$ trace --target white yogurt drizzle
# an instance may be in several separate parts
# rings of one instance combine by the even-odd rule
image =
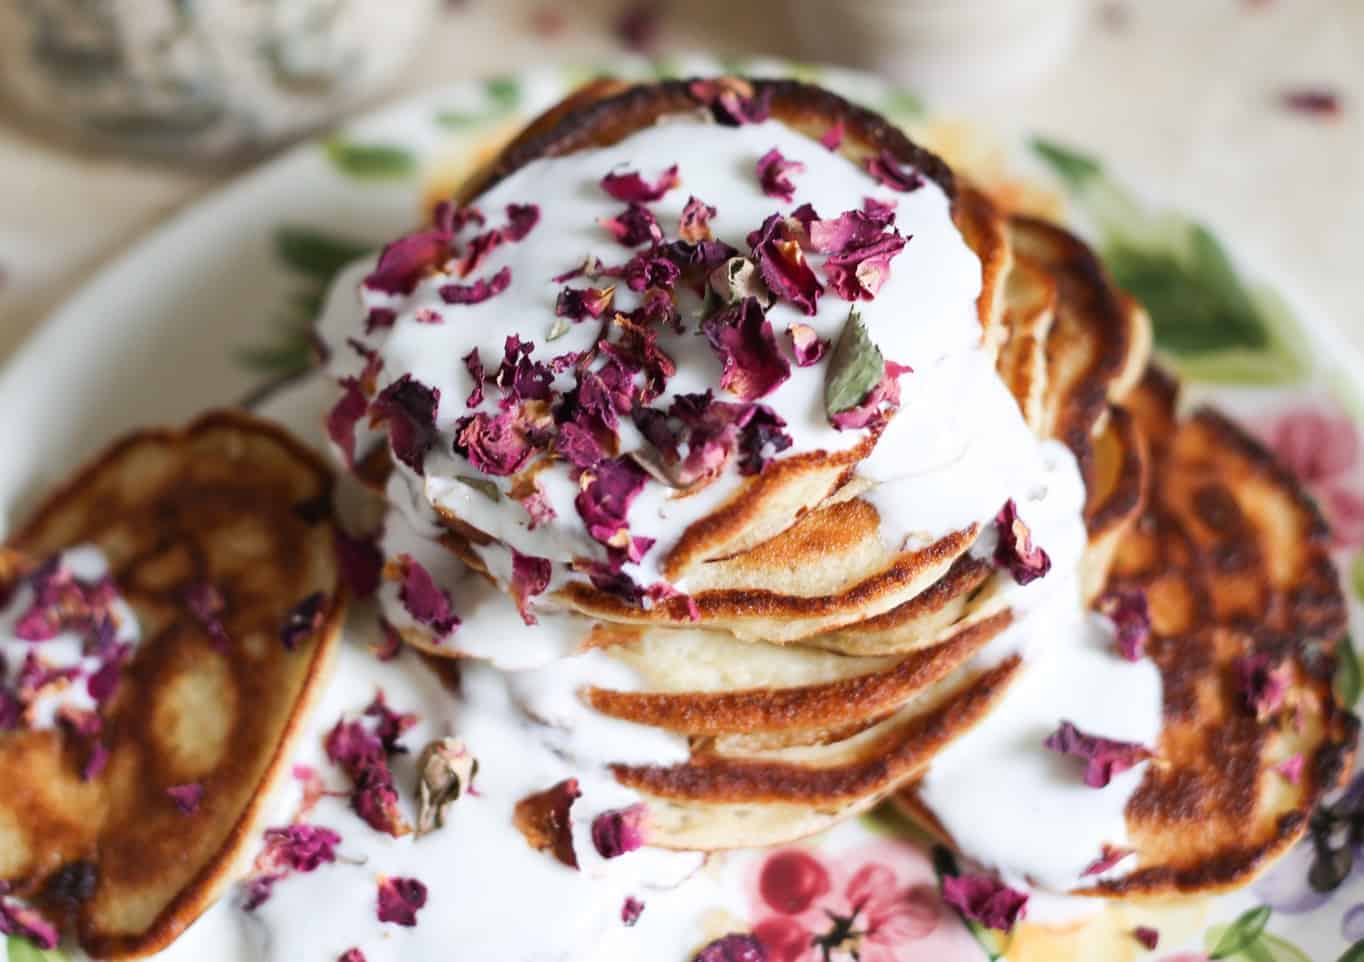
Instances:
[[[15,679],[28,656],[34,653],[46,668],[58,671],[76,668],[78,674],[70,683],[46,687],[29,707],[26,723],[30,728],[45,729],[55,727],[62,711],[95,712],[99,707],[89,691],[87,681],[104,663],[97,654],[87,652],[86,637],[67,628],[45,641],[33,642],[18,638],[15,625],[33,605],[35,588],[25,580],[15,591],[0,613],[0,682]],[[110,572],[103,552],[95,545],[79,545],[60,553],[58,564],[81,582],[96,583]],[[121,597],[116,597],[109,607],[116,624],[114,642],[135,646],[140,640],[140,626],[135,614]]]

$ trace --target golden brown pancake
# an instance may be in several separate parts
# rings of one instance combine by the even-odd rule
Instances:
[[[1160,671],[1164,690],[1164,725],[1154,760],[1128,806],[1125,820],[1136,855],[1129,872],[1082,889],[1080,894],[1146,898],[1223,891],[1249,882],[1304,833],[1312,809],[1338,782],[1352,757],[1359,721],[1337,704],[1332,693],[1333,647],[1346,629],[1345,603],[1328,552],[1328,530],[1310,498],[1269,453],[1222,415],[1204,408],[1180,423],[1175,420],[1173,382],[1152,370],[1132,396],[1132,411],[1157,443],[1151,502],[1117,548],[1109,585],[1145,592],[1152,615],[1152,637],[1146,649]],[[1278,666],[1288,686],[1282,706],[1261,720],[1247,703],[1238,680],[1237,660],[1257,655]],[[1302,755],[1301,779],[1295,783],[1275,768],[1295,755]],[[910,792],[909,809],[931,826],[935,819]]]
[[[141,625],[142,638],[104,715],[104,740],[111,754],[106,770],[89,783],[81,782],[76,747],[57,729],[0,734],[0,878],[23,880],[19,890],[75,924],[82,947],[98,959],[145,957],[169,944],[220,894],[245,846],[253,844],[267,793],[283,772],[302,719],[326,677],[344,609],[330,518],[331,475],[320,459],[274,426],[239,412],[207,414],[181,430],[144,430],[118,441],[54,492],[8,543],[11,549],[35,560],[80,543],[98,544]],[[205,582],[224,597],[225,647],[215,642],[185,606],[186,589]],[[319,623],[289,651],[281,641],[281,628],[294,605],[318,591],[324,594]],[[91,870],[97,880],[91,896],[76,907],[53,896],[63,872]],[[203,785],[203,800],[192,814],[183,814],[165,790],[191,782]]]

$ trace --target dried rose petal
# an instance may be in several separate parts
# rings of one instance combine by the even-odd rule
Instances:
[[[1288,663],[1274,660],[1268,653],[1256,653],[1236,658],[1233,665],[1239,691],[1245,706],[1253,712],[1258,720],[1263,721],[1279,710],[1283,705],[1290,681]]]
[[[1069,721],[1062,721],[1060,727],[1044,741],[1045,747],[1060,754],[1077,757],[1085,761],[1084,783],[1093,788],[1102,788],[1108,785],[1112,777],[1152,758],[1152,751],[1137,743],[1125,742],[1086,734]]]
[[[540,217],[540,207],[535,204],[510,204],[505,208],[509,225],[502,231],[507,241],[519,242],[538,224]]]
[[[513,561],[511,590],[519,612],[525,624],[534,625],[538,623],[530,607],[530,601],[545,591],[549,584],[551,573],[551,562],[545,558],[523,555],[512,549]]]
[[[1108,592],[1100,598],[1096,606],[1098,611],[1111,619],[1115,627],[1115,645],[1121,656],[1130,661],[1136,661],[1141,658],[1151,634],[1151,622],[1146,595],[1143,591],[1116,589]]]
[[[648,481],[648,475],[631,459],[622,457],[603,461],[590,473],[591,478],[581,489],[575,500],[575,507],[587,526],[588,533],[601,544],[629,555],[642,554],[634,539],[630,537],[626,520],[630,505]]]
[[[912,192],[922,187],[925,181],[922,175],[912,168],[903,167],[888,148],[882,148],[880,152],[866,161],[866,168],[871,175],[882,184],[900,192]]]
[[[339,956],[337,962],[368,962],[363,952],[357,948],[350,948]]]
[[[418,723],[418,716],[414,713],[398,713],[389,708],[382,690],[378,690],[371,704],[364,711],[364,717],[377,719],[373,730],[386,754],[402,754],[407,752],[407,748],[398,744],[398,740],[407,731]]]
[[[58,931],[55,925],[49,921],[37,910],[7,896],[7,887],[0,883],[0,934],[26,939],[39,949],[45,951],[55,949],[58,942]]]
[[[549,850],[563,864],[573,868],[579,867],[573,844],[570,816],[571,806],[582,795],[577,779],[570,778],[560,782],[546,790],[523,798],[515,806],[513,822],[528,843],[537,850]]]
[[[645,907],[644,903],[634,896],[627,896],[622,904],[621,913],[621,921],[625,926],[630,927],[636,924]]]
[[[602,179],[601,186],[610,197],[621,202],[642,204],[657,201],[669,191],[681,183],[677,165],[674,164],[663,171],[653,184],[648,183],[638,171],[610,172]]]
[[[204,580],[192,584],[185,589],[183,600],[191,614],[204,630],[217,650],[225,651],[229,639],[221,618],[225,608],[225,602],[221,594],[215,586]]]
[[[470,243],[464,254],[460,259],[458,266],[458,273],[461,278],[466,278],[478,268],[497,247],[501,246],[505,239],[504,232],[500,229],[493,229],[476,236]]]
[[[198,808],[203,798],[204,788],[201,783],[188,783],[180,785],[172,786],[166,789],[166,793],[172,800],[181,813],[186,815],[193,814]]]
[[[365,334],[373,334],[376,330],[390,328],[394,326],[397,316],[397,312],[389,308],[375,307],[368,311],[365,320]]]
[[[845,137],[845,124],[840,118],[820,136],[819,143],[830,151],[838,151]]]
[[[828,348],[828,342],[818,336],[813,328],[803,323],[794,322],[787,327],[787,333],[791,337],[793,353],[797,366],[806,367],[814,365],[822,359]]]
[[[1132,931],[1133,938],[1137,941],[1148,951],[1154,951],[1157,947],[1159,943],[1159,932],[1154,928],[1147,926],[1137,926]]]
[[[401,837],[411,832],[411,827],[406,821],[399,810],[397,793],[394,784],[392,772],[386,762],[365,767],[354,779],[354,786],[351,796],[352,808],[366,823],[376,830],[395,837]]]
[[[871,243],[861,246],[850,247],[839,253],[829,255],[825,260],[824,269],[831,288],[844,300],[873,299],[889,276],[890,262],[904,248],[907,239],[896,232],[882,235]]]
[[[777,297],[791,302],[808,315],[816,314],[818,297],[824,290],[810,266],[805,260],[799,242],[780,213],[769,216],[760,229],[749,234],[747,239],[760,275],[769,290]]]
[[[491,278],[481,278],[470,284],[447,284],[440,287],[438,293],[445,302],[454,305],[468,305],[481,303],[506,290],[511,280],[511,270],[509,266],[504,266],[493,274]]]
[[[1134,853],[1134,849],[1120,847],[1105,843],[1101,847],[1100,857],[1088,865],[1081,875],[1086,876],[1102,874],[1112,868],[1117,864]]]
[[[401,238],[386,246],[382,251],[374,271],[365,278],[364,286],[373,290],[396,295],[411,294],[416,285],[429,270],[441,268],[452,256],[452,233],[438,228],[418,231]]]
[[[721,359],[723,367],[720,385],[744,400],[756,400],[772,392],[790,377],[790,364],[778,347],[774,331],[758,300],[753,297],[749,297],[714,314],[703,322],[703,330],[712,348]]]
[[[486,372],[477,348],[473,348],[462,359],[465,367],[474,385],[466,400],[466,406],[470,408],[476,408],[484,402],[484,383]]]
[[[380,582],[383,563],[383,556],[377,544],[377,532],[370,535],[354,536],[338,526],[335,534],[338,565],[342,579],[353,599],[364,599],[374,594]]]
[[[842,253],[874,243],[882,238],[894,215],[881,212],[870,213],[865,210],[849,210],[830,220],[816,219],[809,223],[808,230],[811,248],[818,252],[831,254]]]
[[[1029,527],[1018,515],[1017,506],[1013,499],[1009,499],[996,517],[995,522],[998,539],[993,558],[994,564],[998,567],[1008,569],[1018,585],[1025,585],[1046,575],[1050,569],[1051,561],[1045,550],[1033,544]]]
[[[514,401],[539,400],[550,400],[552,395],[551,385],[555,375],[546,364],[532,360],[534,342],[522,342],[518,335],[513,334],[506,337],[504,344],[504,358],[493,378],[494,383]]]
[[[555,451],[562,457],[578,467],[588,469],[595,468],[606,455],[591,431],[573,422],[568,422],[560,426],[555,443]]]
[[[646,243],[660,243],[663,239],[663,232],[652,212],[639,203],[630,202],[624,211],[612,218],[599,218],[597,222],[611,233],[615,240],[624,246],[633,247]]]
[[[424,456],[436,439],[435,421],[440,395],[438,388],[427,386],[412,378],[410,374],[405,374],[381,391],[370,407],[371,424],[387,423],[390,446],[398,460],[420,475],[424,474]]]
[[[473,466],[486,475],[503,476],[514,474],[524,467],[534,451],[523,430],[517,411],[505,410],[493,416],[483,412],[462,419],[457,423],[454,450],[468,459]]]
[[[958,910],[966,918],[991,929],[1009,933],[1025,915],[1029,896],[1006,885],[993,877],[982,875],[959,875],[943,878],[943,900]]]
[[[1331,90],[1309,88],[1285,91],[1281,97],[1281,102],[1288,109],[1307,115],[1330,119],[1338,118],[1343,112],[1341,99],[1338,94]]]
[[[320,627],[324,616],[327,598],[324,592],[319,591],[311,594],[299,602],[287,613],[280,631],[281,640],[286,650],[294,651],[300,641],[304,640]]]
[[[771,87],[764,87],[761,93],[755,95],[752,84],[742,78],[725,76],[717,78],[694,80],[688,86],[688,91],[693,98],[710,109],[718,122],[729,127],[764,122],[769,117],[772,92]]]
[[[635,53],[649,53],[655,48],[665,7],[664,0],[630,0],[625,6],[614,22],[614,31],[624,48]]]
[[[768,962],[768,955],[761,942],[754,935],[734,933],[724,936],[709,943],[693,957],[692,962]]]
[[[870,217],[880,220],[888,226],[895,222],[895,213],[898,203],[896,199],[882,200],[870,196],[864,197],[862,211]]]
[[[794,198],[795,186],[788,175],[803,172],[806,166],[801,162],[786,159],[777,148],[773,147],[759,158],[756,167],[757,176],[764,195],[780,198],[789,204]]]
[[[580,288],[564,287],[560,292],[556,301],[555,315],[579,322],[589,317],[600,318],[613,301],[614,287],[598,288]]]
[[[1304,755],[1299,752],[1280,762],[1274,766],[1274,771],[1290,783],[1296,785],[1301,781],[1305,763]]]
[[[416,914],[427,902],[427,887],[416,879],[400,877],[381,877],[378,884],[378,918],[380,922],[391,923],[406,927],[414,927],[416,923]]]
[[[591,828],[591,835],[595,849],[604,859],[612,859],[640,848],[644,843],[643,828],[646,810],[641,802],[626,808],[603,812],[594,818]]]
[[[542,489],[537,487],[520,500],[530,519],[528,530],[534,530],[538,527],[547,524],[558,516]]]
[[[656,248],[636,255],[619,268],[607,269],[603,273],[624,279],[628,288],[634,291],[641,292],[649,288],[672,289],[681,276],[681,268],[669,258],[656,252]]]
[[[450,595],[437,584],[427,569],[409,555],[403,554],[398,559],[402,577],[399,593],[400,600],[406,610],[416,622],[430,629],[439,637],[444,638],[462,623],[454,611]]]
[[[341,841],[339,834],[326,827],[302,823],[296,823],[282,828],[269,828],[264,833],[267,857],[272,864],[305,873],[313,871],[323,864],[332,863],[336,861],[335,848]]]
[[[355,442],[355,427],[368,411],[369,401],[356,378],[348,377],[340,380],[339,385],[342,390],[342,395],[331,409],[326,418],[326,428],[328,436],[341,450],[347,467],[354,466]]]
[[[900,402],[899,377],[912,372],[912,368],[892,361],[885,361],[882,378],[855,407],[832,414],[829,419],[836,430],[857,429],[875,426],[885,421],[892,412],[898,409]]]
[[[380,617],[379,621],[380,631],[380,638],[379,642],[370,646],[370,650],[377,660],[384,662],[393,660],[401,653],[404,643],[401,634],[386,620]]]
[[[694,196],[690,196],[681,214],[678,235],[681,240],[692,244],[704,241],[711,240],[713,236],[709,223],[716,214],[716,208],[700,201]]]

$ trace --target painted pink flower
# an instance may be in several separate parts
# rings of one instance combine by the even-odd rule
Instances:
[[[1345,413],[1315,402],[1289,409],[1262,426],[1258,432],[1261,438],[1316,499],[1331,526],[1333,544],[1338,548],[1354,548],[1364,545],[1364,478],[1361,474],[1361,449],[1358,429]]]
[[[831,855],[803,848],[780,849],[766,857],[759,866],[753,884],[753,935],[762,943],[770,962],[900,962],[929,958],[946,962],[978,958],[979,949],[953,912],[941,901],[931,867],[923,854],[912,846],[880,842]]]

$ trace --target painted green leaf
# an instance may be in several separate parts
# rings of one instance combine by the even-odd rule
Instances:
[[[372,245],[330,234],[308,227],[285,225],[275,230],[274,245],[277,257],[293,270],[326,283],[347,264],[371,251]]]
[[[1341,706],[1347,709],[1353,708],[1361,694],[1361,668],[1359,658],[1354,649],[1352,639],[1347,635],[1337,643],[1335,654],[1337,662],[1333,688],[1337,699]],[[1360,562],[1357,557],[1355,564],[1356,584],[1359,573]]]
[[[418,166],[415,156],[407,149],[393,145],[352,143],[336,137],[326,141],[327,156],[342,173],[357,179],[373,180],[405,178],[413,174]]]
[[[39,949],[26,938],[15,935],[7,937],[6,946],[8,962],[69,962],[67,955],[58,949],[46,950]]]
[[[1096,158],[1042,137],[1034,137],[1029,141],[1030,149],[1073,189],[1083,187],[1092,181],[1103,176],[1103,167]]]
[[[883,112],[901,119],[923,116],[925,109],[922,101],[917,95],[903,88],[895,88],[889,91],[881,107]]]
[[[881,351],[871,340],[865,324],[857,311],[852,309],[831,355],[826,377],[825,396],[826,411],[830,415],[854,409],[880,381],[884,373],[885,363]]]
[[[1227,956],[1210,956],[1228,962],[1314,962],[1301,949],[1284,939],[1266,932],[1262,932],[1239,950]],[[1226,936],[1231,927],[1226,925],[1217,925],[1209,928],[1205,936],[1205,945],[1210,944]]]
[[[1356,942],[1345,951],[1336,962],[1364,962],[1364,939]]]
[[[1243,913],[1230,925],[1224,928],[1220,926],[1210,928],[1205,937],[1205,944],[1209,946],[1208,954],[1211,959],[1216,960],[1226,959],[1244,953],[1246,949],[1259,941],[1271,915],[1271,909],[1267,906],[1258,906]]]
[[[489,78],[485,84],[485,91],[489,99],[504,111],[510,111],[519,105],[521,97],[521,90],[520,81],[515,76],[505,75]]]
[[[990,962],[997,962],[1003,955],[1005,947],[1001,934],[972,921],[957,913],[962,922],[975,939]],[[945,878],[958,876],[959,871],[955,858],[951,851],[942,845],[935,845],[930,852],[940,891]]]

